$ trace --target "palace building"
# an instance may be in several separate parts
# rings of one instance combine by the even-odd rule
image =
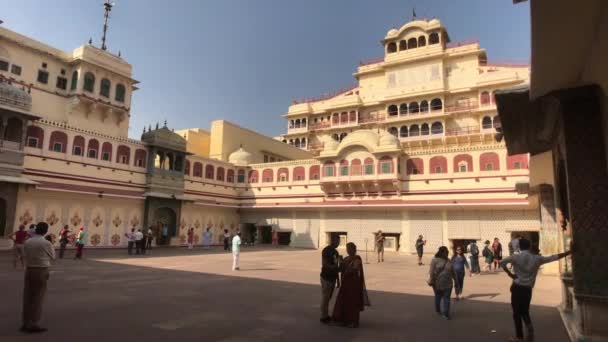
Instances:
[[[233,233],[240,229],[246,241],[255,235],[264,243],[273,228],[280,233],[281,242],[295,247],[320,248],[332,233],[357,244],[360,249],[373,249],[374,232],[381,230],[388,236],[386,248],[406,253],[414,252],[414,239],[423,234],[427,240],[426,252],[434,252],[439,245],[455,246],[473,240],[480,242],[498,237],[505,247],[515,233],[537,240],[542,253],[552,253],[555,246],[544,242],[558,237],[555,230],[545,232],[541,228],[538,201],[529,201],[527,192],[519,191],[529,183],[528,154],[508,156],[505,144],[494,139],[499,123],[494,95],[497,90],[529,83],[529,67],[523,64],[491,62],[477,41],[453,42],[439,19],[410,21],[398,29],[391,29],[382,40],[383,57],[360,63],[354,74],[355,86],[320,97],[294,101],[284,116],[288,131],[279,138],[268,137],[223,120],[213,121],[209,130],[194,128],[174,131],[161,123],[146,127],[140,139],[128,138],[131,99],[139,84],[132,76],[132,66],[119,56],[89,44],[68,53],[0,27],[0,236],[7,236],[20,225],[45,220],[55,235],[65,223],[73,227],[84,226],[89,231],[90,247],[126,246],[124,233],[131,229],[165,224],[170,226],[173,246],[184,242],[186,229],[194,226],[197,241],[206,227],[211,228],[217,243],[224,228]]]

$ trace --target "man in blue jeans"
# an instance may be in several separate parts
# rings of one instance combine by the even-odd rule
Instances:
[[[534,330],[529,313],[529,309],[532,296],[532,292],[535,282],[538,270],[541,265],[561,259],[571,254],[571,250],[566,252],[546,257],[541,256],[530,252],[530,241],[522,238],[519,242],[520,253],[512,255],[500,261],[500,265],[503,269],[513,280],[511,288],[511,302],[516,333],[516,337],[509,340],[512,342],[524,342],[524,335],[522,321],[525,323],[527,330],[527,341],[534,341]],[[514,274],[508,268],[508,264],[512,264]]]

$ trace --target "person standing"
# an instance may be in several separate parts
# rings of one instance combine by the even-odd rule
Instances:
[[[423,239],[423,235],[419,235],[418,239],[416,240],[415,247],[418,257],[418,264],[419,266],[423,265],[422,261],[422,257],[424,252],[424,247],[426,243],[426,240]]]
[[[84,231],[84,227],[80,227],[76,240],[76,245],[77,249],[76,254],[74,259],[82,259],[83,251],[86,241],[86,232]]]
[[[494,258],[494,262],[493,260],[494,266],[494,270],[497,271],[499,263],[502,259],[502,245],[497,237],[496,237],[492,245],[492,251]]]
[[[482,254],[484,258],[486,264],[484,268],[488,271],[492,271],[492,265],[494,260],[494,256],[492,251],[490,247],[490,241],[486,240],[484,244],[484,250],[483,248]]]
[[[278,247],[279,243],[279,235],[277,230],[275,229],[277,228],[273,228],[272,231],[272,245],[276,247]]]
[[[27,231],[28,237],[28,238],[31,237],[36,236],[36,229],[37,225],[35,224],[30,224],[30,225]]]
[[[193,229],[192,227],[188,229],[187,236],[187,240],[188,248],[189,250],[193,249],[194,239],[194,227]]]
[[[210,227],[207,227],[205,232],[203,235],[203,245],[205,249],[209,249],[212,241],[212,234],[210,231]]]
[[[558,260],[572,254],[572,250],[546,257],[534,254],[530,252],[531,242],[526,239],[521,239],[519,242],[520,253],[512,255],[500,261],[501,268],[513,279],[511,287],[511,303],[516,334],[516,337],[511,339],[512,342],[524,342],[524,335],[522,321],[525,323],[527,330],[527,341],[534,341],[534,330],[532,322],[530,318],[529,311],[533,290],[538,271],[541,265]],[[507,267],[508,263],[513,266],[513,274]]]
[[[322,250],[322,265],[320,279],[322,294],[320,310],[321,310],[321,315],[320,322],[326,324],[330,323],[331,319],[328,313],[329,311],[329,304],[335,288],[338,281],[340,256],[336,248],[339,246],[339,236],[336,234],[332,234],[331,237],[330,244]]]
[[[471,274],[480,274],[479,253],[479,249],[476,243],[476,241],[472,241],[468,246],[468,250],[471,256],[470,255],[471,263]]]
[[[59,259],[63,259],[64,255],[67,245],[69,242],[69,233],[71,232],[69,229],[69,225],[65,225],[62,229],[59,234],[60,249],[59,250]]]
[[[165,224],[162,228],[162,240],[161,244],[166,245],[164,244],[169,244],[168,238],[169,232],[169,227],[166,225]]]
[[[20,224],[18,231],[14,232],[9,236],[13,241],[14,245],[13,248],[14,268],[17,269],[18,260],[21,264],[21,268],[25,268],[24,257],[24,244],[28,237],[28,233],[25,230],[25,226]]]
[[[125,237],[127,238],[127,247],[128,255],[132,255],[133,248],[136,240],[135,235],[135,228],[132,228],[131,232],[125,233]]]
[[[453,270],[452,264],[448,258],[449,252],[447,247],[441,245],[431,262],[429,270],[429,279],[428,283],[433,289],[435,297],[435,312],[440,315],[445,319],[450,320],[450,298],[456,276]]]
[[[229,234],[227,229],[225,229],[224,232],[223,237],[224,247],[224,251],[229,251],[230,249],[229,242],[230,244],[230,234]]]
[[[458,301],[462,299],[462,295],[466,270],[470,270],[469,264],[466,257],[464,256],[462,247],[458,246],[456,249],[456,254],[453,256],[451,261],[455,275],[455,286],[456,300]]]
[[[351,242],[346,245],[348,255],[340,264],[341,284],[332,315],[332,319],[336,322],[348,327],[355,328],[359,327],[360,312],[364,310],[364,307],[370,305],[366,290],[363,267],[363,263],[360,256],[356,255],[356,245]]]
[[[233,237],[232,242],[233,266],[232,269],[233,271],[238,270],[240,270],[239,264],[240,252],[241,239],[240,237],[241,233],[239,232]]]
[[[377,262],[380,263],[380,262],[384,262],[384,243],[386,239],[380,229],[376,234],[375,242],[378,260]]]
[[[147,232],[146,237],[146,248],[147,250],[151,250],[152,245],[152,241],[154,237],[154,233],[152,227],[153,226],[150,226]]]
[[[27,268],[25,272],[23,298],[22,326],[19,330],[29,333],[36,333],[45,332],[47,329],[40,327],[39,323],[41,318],[43,301],[45,296],[49,277],[49,269],[51,262],[55,257],[55,252],[51,243],[43,237],[48,231],[48,224],[44,222],[39,222],[36,227],[36,235],[28,239],[24,244],[25,259]]]
[[[137,255],[142,254],[143,254],[143,244],[145,243],[144,240],[144,236],[140,228],[134,233],[135,239],[135,243],[136,253]]]
[[[520,252],[520,243],[521,236],[517,235],[516,235],[514,239],[511,240],[509,244],[511,247],[510,251],[510,255],[517,254]]]

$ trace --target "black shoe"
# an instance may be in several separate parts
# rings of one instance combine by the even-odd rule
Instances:
[[[48,329],[37,326],[32,327],[26,328],[25,327],[25,332],[30,333],[42,333],[47,331]]]
[[[329,324],[331,321],[331,317],[328,316],[328,317],[321,318],[320,321],[321,323],[325,324]]]

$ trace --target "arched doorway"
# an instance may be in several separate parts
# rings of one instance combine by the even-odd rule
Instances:
[[[154,211],[153,220],[154,224],[158,227],[156,233],[156,240],[158,244],[166,245],[170,245],[170,239],[176,236],[177,230],[177,219],[175,211],[173,209],[166,207],[162,207]],[[164,227],[167,227],[168,233],[168,238],[164,239],[162,233]]]
[[[0,236],[4,236],[5,234],[7,214],[7,208],[6,201],[2,198],[0,198]]]

